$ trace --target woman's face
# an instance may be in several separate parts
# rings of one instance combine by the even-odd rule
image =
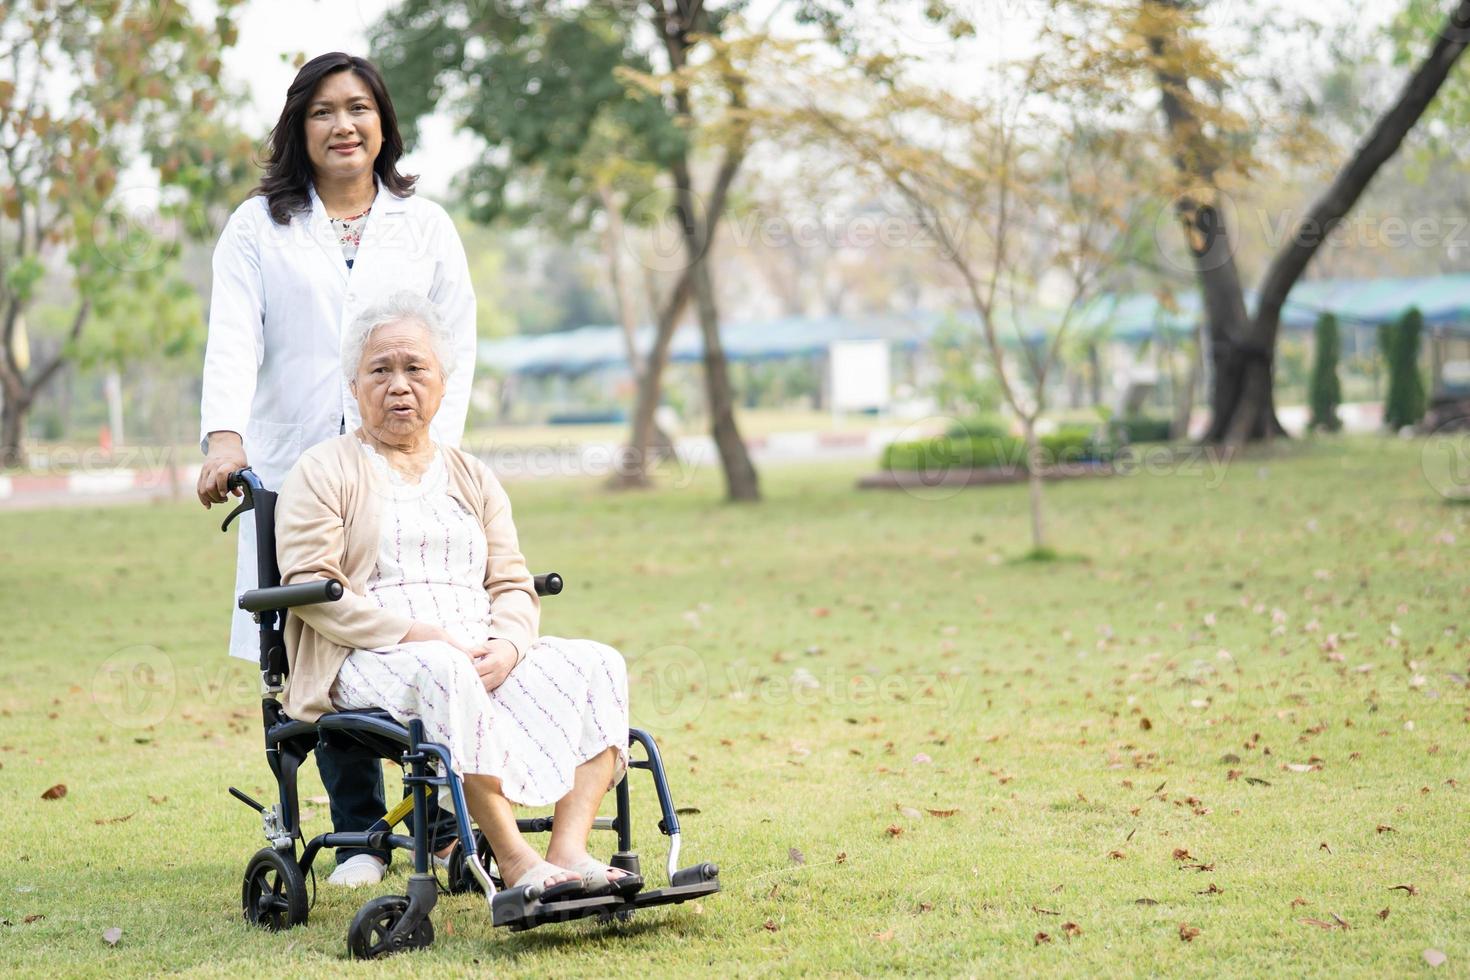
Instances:
[[[382,144],[382,133],[378,107],[367,85],[353,70],[340,70],[327,76],[320,82],[307,107],[304,130],[307,151],[317,179],[350,179],[371,171]]]
[[[409,440],[426,427],[437,412],[445,392],[445,377],[427,328],[415,320],[402,320],[377,327],[366,341],[351,388],[357,400],[365,430],[381,441],[399,443]]]

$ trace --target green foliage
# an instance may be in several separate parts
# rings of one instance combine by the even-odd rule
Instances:
[[[1332,432],[1340,431],[1342,423],[1337,413],[1342,398],[1338,369],[1340,343],[1337,319],[1330,313],[1323,313],[1315,325],[1315,353],[1309,387],[1310,429]]]
[[[1015,471],[1028,469],[1027,449],[1023,438],[1009,435],[984,433],[959,433],[918,440],[892,443],[885,448],[880,459],[883,470],[899,470],[935,473],[953,470],[993,468]],[[1037,439],[1041,465],[1045,468],[1106,460],[1111,457],[1110,447],[1098,444],[1091,429],[1070,426]]]
[[[996,415],[982,415],[958,420],[950,424],[945,433],[950,437],[993,438],[1007,437],[1010,430]]]
[[[1388,369],[1388,390],[1384,407],[1384,425],[1393,430],[1417,424],[1423,417],[1426,409],[1426,391],[1418,363],[1423,322],[1421,311],[1412,307],[1397,324],[1383,324],[1379,329],[1379,341]]]
[[[496,152],[484,154],[464,177],[463,187],[471,215],[477,220],[541,221],[565,234],[581,229],[600,207],[599,184],[617,187],[633,205],[650,193],[652,174],[687,148],[689,134],[677,126],[658,96],[627,86],[617,73],[620,68],[649,74],[654,68],[638,42],[658,44],[657,39],[638,33],[645,14],[633,4],[568,5],[544,0],[488,5],[469,1],[410,0],[391,9],[372,30],[372,56],[387,78],[408,139],[414,137],[419,119],[449,105],[462,124]],[[463,23],[475,23],[475,31],[464,31]]]
[[[209,238],[218,232],[208,208],[236,202],[252,169],[251,145],[223,120],[219,96],[220,54],[236,37],[231,21],[238,0],[222,0],[206,18],[188,4],[122,0],[102,4],[0,4],[0,27],[11,44],[0,64],[0,143],[12,149],[0,156],[0,241],[8,267],[0,288],[0,308],[34,314],[37,323],[65,322],[67,334],[58,358],[84,356],[119,364],[132,356],[179,356],[196,350],[202,326],[197,296],[177,279],[178,253],[184,237]],[[57,357],[24,366],[16,359],[0,355],[0,382],[27,403],[56,373]],[[136,186],[118,185],[118,174],[135,173],[141,162],[154,170]],[[112,318],[104,337],[88,338],[86,327],[97,317]],[[20,446],[3,445],[0,454],[18,459]]]
[[[1172,433],[1172,424],[1169,419],[1140,415],[1112,421],[1108,427],[1117,440],[1131,444],[1169,441]]]

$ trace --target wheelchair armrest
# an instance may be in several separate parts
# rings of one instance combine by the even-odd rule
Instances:
[[[563,591],[564,585],[562,577],[558,573],[552,572],[534,576],[535,589],[538,596],[558,595]]]
[[[343,584],[333,579],[324,579],[305,583],[249,590],[240,596],[238,601],[239,609],[254,613],[339,600],[343,594]]]

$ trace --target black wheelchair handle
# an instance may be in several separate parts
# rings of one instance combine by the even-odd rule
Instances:
[[[250,590],[239,596],[238,605],[243,611],[254,613],[339,600],[344,593],[343,585],[335,579],[324,579],[305,583]]]
[[[553,572],[534,575],[534,581],[535,589],[538,596],[550,596],[559,595],[563,590],[564,585],[562,577],[558,573]]]
[[[256,491],[264,489],[263,483],[251,468],[247,467],[230,474],[227,481],[227,489],[245,489]]]

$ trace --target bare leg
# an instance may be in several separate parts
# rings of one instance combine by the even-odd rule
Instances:
[[[574,773],[574,785],[567,795],[555,805],[552,833],[547,853],[547,860],[562,867],[567,867],[589,857],[587,843],[599,805],[606,792],[616,766],[615,748],[610,747],[603,752],[577,767]],[[610,880],[616,880],[628,874],[620,869],[614,869],[608,876]]]
[[[472,774],[465,774],[463,781],[467,805],[477,824],[488,840],[495,857],[502,881],[509,887],[540,861],[540,857],[519,832],[511,804],[502,793],[501,781],[495,777]],[[572,872],[563,872],[540,883],[545,887],[568,881],[580,880],[580,876]]]

